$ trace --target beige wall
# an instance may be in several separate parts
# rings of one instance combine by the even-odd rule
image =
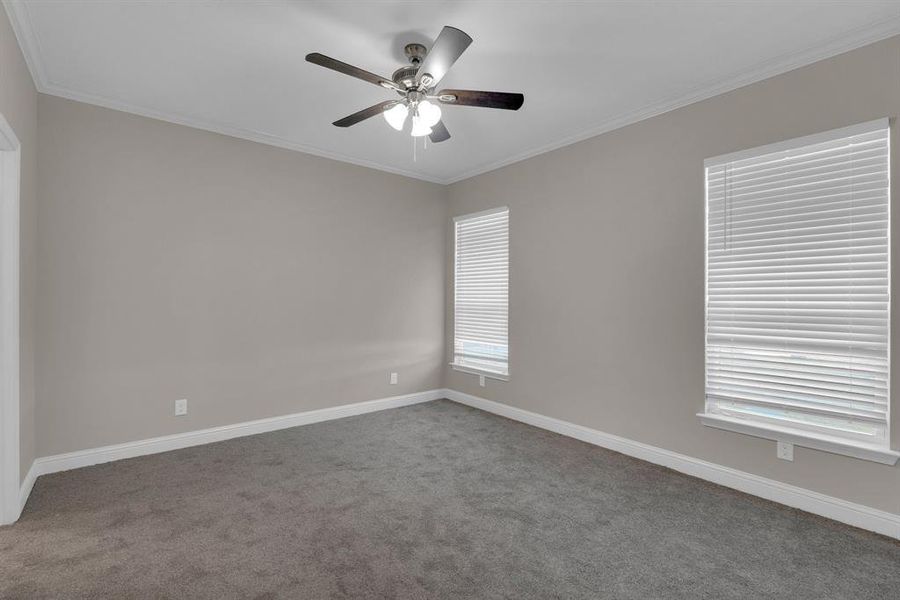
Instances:
[[[445,190],[441,186],[57,98],[41,95],[38,102],[41,180],[39,203],[38,282],[38,452],[41,456],[440,387],[443,356]],[[189,416],[173,417],[173,401],[189,398]],[[390,370],[399,372],[400,385],[388,386]]]
[[[774,442],[703,427],[694,415],[703,409],[704,230],[703,160],[708,157],[900,113],[900,36],[451,186],[451,217],[500,205],[510,206],[510,383],[490,381],[481,389],[473,376],[446,370],[445,381],[448,387],[738,469],[900,514],[900,469],[797,447],[794,463],[777,460]],[[447,351],[452,352],[452,262],[448,261]],[[893,415],[894,447],[900,449],[900,412],[895,394]],[[893,200],[899,201],[897,155],[893,152]],[[896,122],[891,144],[900,149]],[[898,340],[895,318],[893,341]]]
[[[20,214],[20,479],[24,479],[35,457],[35,391],[34,387],[35,259],[36,254],[37,134],[37,94],[5,11],[0,10],[0,112],[13,129],[21,145]]]

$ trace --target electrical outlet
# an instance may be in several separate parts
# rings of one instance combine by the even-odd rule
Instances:
[[[793,461],[794,449],[794,444],[789,442],[777,441],[777,454],[778,458],[784,460],[789,461]]]
[[[174,411],[175,416],[181,416],[186,415],[188,410],[187,403],[187,399],[180,399],[175,401],[175,413]]]
[[[394,372],[390,372],[390,385],[394,385],[398,384],[398,373]]]
[[[480,387],[485,387],[486,385],[486,379],[484,375],[479,375],[479,383]]]

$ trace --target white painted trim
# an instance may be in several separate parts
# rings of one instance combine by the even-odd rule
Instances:
[[[468,374],[476,375],[490,379],[507,382],[510,380],[509,375],[476,368],[456,363],[449,363],[449,366],[455,371],[456,371]]]
[[[33,466],[34,477],[124,459],[153,454],[310,424],[422,403],[443,398],[445,390],[435,389],[410,394],[303,412],[193,431],[44,457],[36,459]],[[22,493],[27,497],[23,483]]]
[[[272,134],[171,112],[164,112],[94,95],[71,90],[52,84],[48,84],[42,87],[38,85],[39,91],[46,94],[136,115],[236,138],[333,160],[432,183],[445,184],[445,180],[414,171],[398,168],[372,161],[357,158],[341,153],[327,150],[283,138]]]
[[[860,29],[807,50],[783,56],[760,64],[736,76],[721,79],[693,92],[646,106],[585,127],[578,132],[542,146],[526,150],[511,157],[469,170],[457,176],[451,177],[442,182],[449,185],[570,145],[679,109],[782,74],[900,34],[900,17],[895,17]]]
[[[444,391],[444,396],[456,402],[602,447],[721,485],[857,527],[900,539],[900,515],[883,511],[780,482],[596,430],[450,389]]]
[[[812,145],[839,140],[843,138],[890,129],[889,118],[886,117],[844,127],[800,137],[733,152],[705,159],[704,168],[717,166],[745,159],[789,150],[793,150]]]
[[[37,90],[42,93],[197,129],[321,157],[428,182],[442,184],[443,180],[410,170],[393,167],[372,161],[360,159],[341,153],[322,149],[263,132],[169,111],[160,111],[148,107],[135,105],[115,98],[105,97],[67,88],[53,83],[48,77],[44,65],[39,41],[33,29],[26,2],[19,0],[2,0]]]
[[[20,513],[19,493],[20,481],[20,463],[19,326],[19,233],[20,144],[14,132],[4,117],[0,114],[0,524],[15,522]]]
[[[18,499],[19,503],[19,514],[23,510],[37,478],[37,466],[33,461],[20,487]]]
[[[697,415],[705,426],[771,440],[787,442],[800,446],[888,465],[894,465],[900,457],[900,453],[889,448],[837,438],[833,438],[809,432],[804,432],[774,425],[760,425],[743,420],[710,413],[698,413]]]
[[[36,35],[33,29],[31,20],[27,12],[26,2],[15,0],[3,0],[3,4],[22,52],[23,57],[31,75],[36,88],[40,91],[40,86],[48,80]]]
[[[505,205],[472,213],[455,216],[453,218],[454,223],[464,222],[469,220],[483,217],[496,214],[500,214],[505,212],[509,212],[509,207]]]
[[[894,514],[719,465],[582,426],[449,389],[438,389],[429,391],[219,427],[41,458],[35,461],[21,487],[20,501],[23,508],[36,478],[41,475],[117,460],[172,450],[313,423],[415,404],[444,398],[656,464],[721,485],[857,527],[900,539],[900,515]]]
[[[445,178],[434,177],[317,148],[261,132],[248,130],[225,123],[216,123],[190,116],[158,111],[148,107],[136,106],[114,98],[98,96],[66,88],[50,81],[45,69],[38,40],[33,30],[26,3],[21,0],[2,0],[36,87],[39,92],[208,131],[314,155],[430,182],[448,185],[633,124],[670,111],[719,95],[890,37],[900,34],[900,16],[868,25],[800,52],[791,53],[760,64],[739,75],[711,82],[707,86],[690,93],[651,104],[643,108],[618,115],[581,129],[576,133],[562,137],[554,142],[529,149],[508,158],[473,168],[458,175]]]

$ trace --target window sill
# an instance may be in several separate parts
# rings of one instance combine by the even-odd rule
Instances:
[[[893,466],[900,457],[900,452],[862,442],[856,443],[841,439],[818,435],[808,432],[774,426],[764,426],[733,418],[707,413],[697,413],[703,425],[715,428],[772,440],[792,443],[797,446],[805,447]]]
[[[468,366],[457,364],[459,363],[450,363],[450,366],[453,370],[475,375],[483,376],[486,378],[509,382],[509,375],[491,371],[483,370]]]

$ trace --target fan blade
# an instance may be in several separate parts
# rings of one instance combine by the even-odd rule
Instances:
[[[432,127],[432,132],[429,136],[429,138],[433,143],[437,143],[445,141],[451,137],[449,132],[443,122],[439,121],[436,125]]]
[[[436,95],[439,101],[444,104],[470,106],[475,106],[511,110],[517,110],[524,104],[524,94],[514,93],[448,89],[441,91]]]
[[[416,76],[417,83],[422,83],[428,88],[435,86],[446,74],[450,68],[472,42],[472,38],[462,31],[453,27],[445,26],[426,55],[425,59],[418,69]]]
[[[340,127],[348,127],[367,119],[382,113],[388,109],[399,103],[399,101],[393,100],[380,103],[357,112],[334,122],[333,125]]]
[[[306,56],[307,61],[318,65],[389,89],[396,90],[400,89],[398,85],[392,81],[388,79],[335,59],[318,53],[311,53]]]

